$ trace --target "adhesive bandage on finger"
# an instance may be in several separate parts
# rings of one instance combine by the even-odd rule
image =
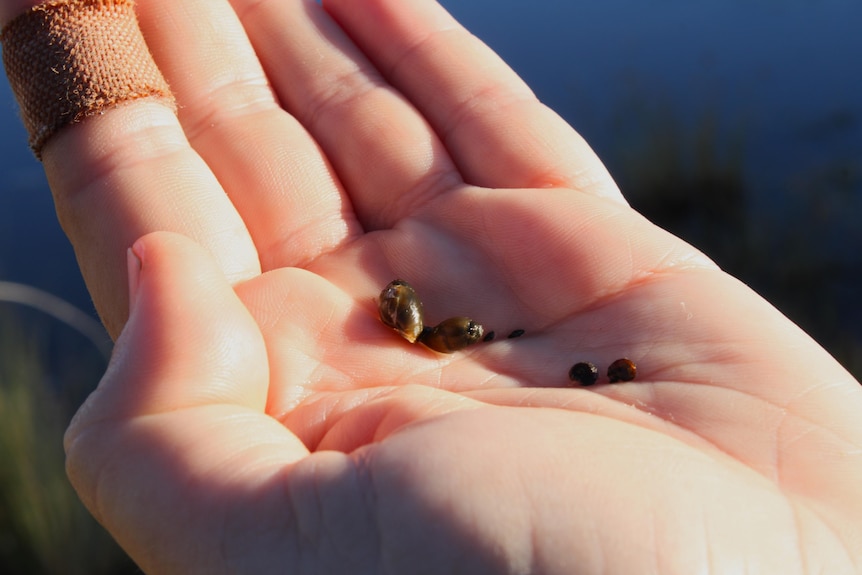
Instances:
[[[36,6],[9,22],[0,34],[4,66],[11,86],[20,106],[22,118],[29,135],[29,143],[36,156],[40,158],[43,146],[61,128],[127,102],[143,98],[157,98],[175,111],[176,105],[167,83],[153,60],[137,23],[133,0],[55,0]]]

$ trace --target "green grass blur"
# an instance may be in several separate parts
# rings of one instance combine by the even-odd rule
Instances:
[[[64,430],[86,391],[95,387],[104,368],[104,358],[91,344],[73,330],[38,312],[16,305],[0,302],[0,462],[0,561],[0,572],[9,575],[117,575],[137,572],[137,569],[83,506],[66,478],[62,441]]]

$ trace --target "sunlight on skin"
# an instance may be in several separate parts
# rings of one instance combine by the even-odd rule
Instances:
[[[118,343],[103,382],[74,419],[66,438],[69,477],[88,507],[147,573],[384,572],[491,573],[707,572],[852,573],[862,568],[862,439],[860,386],[824,350],[762,299],[694,249],[629,209],[607,172],[580,136],[542,104],[501,60],[429,0],[332,0],[326,3],[199,0],[140,0],[141,27],[181,106],[177,120],[156,103],[132,103],[59,133],[45,149],[45,164],[61,220],[74,245],[98,309]],[[430,323],[465,314],[501,335],[522,328],[526,334],[443,355],[407,342],[378,319],[377,295],[394,278],[407,279],[421,294]],[[580,360],[605,367],[621,356],[637,362],[638,378],[630,383],[571,389],[567,370]]]

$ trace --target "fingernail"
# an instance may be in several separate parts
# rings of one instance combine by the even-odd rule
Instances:
[[[136,250],[143,250],[137,243],[127,250],[128,297],[129,301],[129,315],[131,315],[137,300],[137,295],[141,269],[142,264],[142,260]]]

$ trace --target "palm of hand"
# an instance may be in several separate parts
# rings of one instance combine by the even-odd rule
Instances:
[[[263,331],[268,347],[271,375],[267,412],[294,421],[334,422],[327,402],[342,403],[339,393],[358,394],[368,398],[409,383],[455,392],[506,389],[568,388],[567,370],[576,361],[587,359],[604,366],[626,354],[639,359],[643,381],[659,378],[669,360],[655,341],[676,331],[682,340],[699,296],[676,279],[680,270],[714,273],[714,267],[691,247],[649,224],[627,207],[568,190],[493,190],[460,186],[433,199],[428,206],[396,223],[394,230],[369,233],[302,269],[278,268],[238,288]],[[494,343],[482,343],[452,355],[437,354],[420,345],[411,345],[379,322],[376,299],[382,286],[394,277],[407,278],[418,288],[430,324],[452,315],[468,315],[500,335]],[[297,430],[309,446],[316,446],[324,430]],[[529,334],[520,340],[505,341],[504,335],[517,328],[524,328]],[[706,363],[712,354],[706,350],[702,359],[690,354],[693,364]],[[307,414],[309,404],[331,417]],[[564,391],[559,401],[568,401],[572,392]]]
[[[303,269],[277,269],[237,290],[263,330],[271,368],[266,411],[280,420],[310,449],[324,455],[303,457],[297,469],[315,469],[299,494],[331,490],[339,507],[356,486],[373,491],[380,538],[399,536],[411,542],[394,561],[404,570],[421,560],[442,570],[499,571],[525,561],[542,562],[564,550],[589,572],[602,564],[599,556],[623,546],[627,552],[611,568],[624,570],[655,559],[666,573],[706,563],[705,546],[730,548],[773,571],[790,568],[798,559],[788,552],[798,521],[792,510],[801,491],[824,485],[800,473],[787,442],[824,433],[811,428],[806,409],[816,409],[808,383],[791,392],[785,383],[827,356],[777,360],[751,341],[752,336],[791,345],[804,335],[687,245],[657,229],[624,206],[569,190],[488,190],[464,186],[445,193],[389,231],[373,232]],[[480,344],[448,357],[410,345],[379,323],[375,298],[381,287],[393,277],[408,277],[419,287],[432,321],[466,313],[501,334],[519,326],[529,333],[523,339]],[[605,366],[624,354],[636,358],[641,370],[637,383],[584,389],[568,389],[567,370],[573,362],[588,359]],[[427,546],[427,521],[445,507],[446,536]],[[554,497],[517,503],[523,484],[540,486]],[[477,547],[502,545],[522,551],[503,558],[474,553]],[[532,524],[540,540],[528,553],[517,525]],[[727,317],[712,303],[717,297],[748,312]],[[465,481],[486,485],[493,498],[458,489]],[[356,539],[354,527],[331,527],[335,538]],[[820,517],[801,519],[806,529],[822,529]],[[704,531],[687,531],[689,521],[703,521]],[[477,557],[475,566],[461,565],[465,554]],[[632,544],[653,528],[650,541]],[[598,548],[590,541],[597,531],[603,541]],[[821,550],[840,552],[840,541]],[[330,450],[347,455],[332,462]]]

